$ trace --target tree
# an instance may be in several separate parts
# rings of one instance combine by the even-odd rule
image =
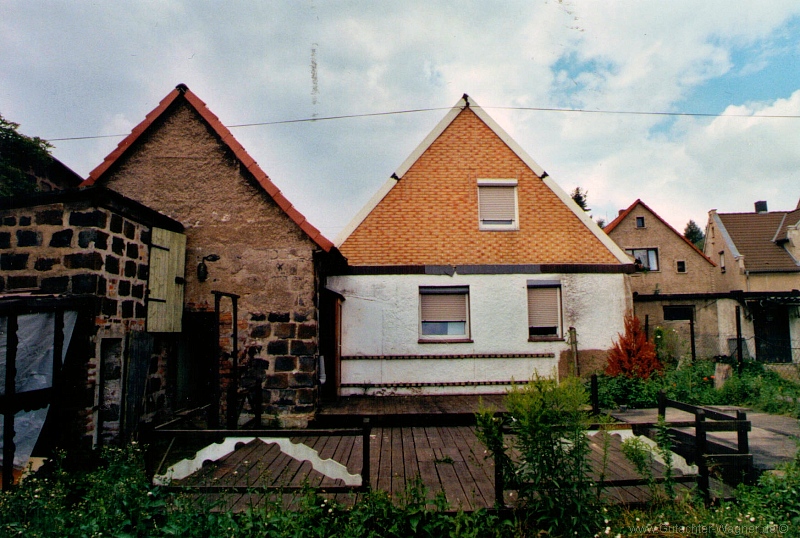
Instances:
[[[694,220],[690,220],[687,224],[684,231],[684,237],[687,239],[700,249],[702,250],[704,245],[704,241],[705,237],[703,232]]]
[[[608,362],[606,370],[607,375],[614,377],[622,375],[629,378],[635,378],[648,379],[652,374],[663,371],[663,366],[657,358],[654,344],[648,340],[639,320],[636,316],[627,315],[624,321],[625,333],[619,335],[618,341],[614,342],[608,353]]]
[[[46,141],[38,137],[29,137],[18,132],[19,124],[7,120],[0,115],[0,197],[9,197],[30,194],[37,191],[36,179],[31,172],[47,165],[52,159],[50,152],[51,145]]]
[[[588,203],[588,192],[580,188],[582,187],[577,187],[569,194],[579,207],[585,212],[592,210],[587,207]]]

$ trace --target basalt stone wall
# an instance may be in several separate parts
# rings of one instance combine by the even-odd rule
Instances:
[[[94,394],[94,400],[82,413],[86,415],[84,434],[102,442],[118,438],[122,418],[126,355],[130,332],[145,330],[150,235],[151,228],[105,207],[99,207],[89,201],[0,209],[0,297],[31,293],[59,296],[96,296],[94,321],[85,370],[87,392]],[[169,405],[166,396],[166,360],[161,349],[153,353],[155,365],[149,374],[144,414],[141,418],[151,418]]]

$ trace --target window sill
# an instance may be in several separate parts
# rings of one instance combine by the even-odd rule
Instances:
[[[528,341],[531,342],[558,342],[565,341],[565,337],[555,336],[529,336]]]
[[[469,338],[461,338],[459,339],[419,339],[418,342],[420,344],[438,344],[461,343],[473,343],[473,340]]]

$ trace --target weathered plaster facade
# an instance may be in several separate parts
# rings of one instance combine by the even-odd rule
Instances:
[[[556,375],[561,355],[571,347],[565,337],[547,341],[532,341],[528,334],[527,288],[530,281],[557,279],[561,284],[564,327],[576,327],[580,349],[604,350],[609,348],[616,334],[623,331],[622,315],[608,315],[624,312],[629,305],[624,280],[620,274],[548,274],[456,275],[450,276],[420,275],[367,275],[330,277],[327,287],[345,297],[343,304],[341,394],[493,393],[508,390],[512,381],[525,382],[536,374],[546,377]],[[469,286],[469,343],[429,343],[420,340],[419,313],[419,286]]]
[[[631,288],[634,293],[643,294],[713,293],[715,289],[715,278],[717,269],[714,263],[645,204],[638,200],[605,228],[606,233],[623,249],[627,251],[635,249],[657,249],[659,265],[658,270],[637,271],[631,275]]]

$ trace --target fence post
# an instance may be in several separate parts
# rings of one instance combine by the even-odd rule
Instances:
[[[658,393],[657,399],[658,403],[658,415],[659,419],[665,419],[666,407],[666,394],[663,388]]]
[[[569,341],[573,357],[574,371],[575,376],[580,377],[580,373],[578,355],[578,350],[577,333],[575,327],[569,327],[568,331],[569,333]]]
[[[498,454],[502,454],[502,448],[504,444],[502,425],[500,431],[500,441],[499,446],[494,455],[494,466],[495,506],[498,508],[502,507],[505,503],[504,496],[503,463],[502,456],[498,459]]]
[[[705,419],[705,410],[697,408],[695,412],[696,439],[695,444],[695,458],[698,468],[698,486],[703,497],[705,503],[708,504],[710,500],[710,484],[708,464],[706,459],[707,445],[707,439]]]
[[[737,366],[738,374],[742,375],[741,374],[743,369],[743,353],[742,340],[741,317],[741,306],[736,306],[735,310],[736,316],[736,327],[737,349]]]
[[[364,418],[363,421],[362,444],[362,473],[361,471],[362,481],[361,488],[365,491],[369,491],[371,484],[370,453],[370,443],[371,427],[369,418]]]
[[[738,454],[743,455],[749,454],[749,443],[747,427],[747,415],[745,411],[737,410],[736,412],[737,424],[737,442]],[[744,478],[749,481],[752,474],[752,467],[750,466],[745,468],[737,463],[736,468],[737,474],[744,474]]]
[[[16,407],[16,358],[18,343],[17,331],[18,327],[18,317],[13,313],[7,316],[7,331],[6,356],[4,388],[5,402],[3,432],[3,455],[2,490],[10,490],[13,485],[13,463],[16,449],[14,441],[15,431],[14,427]]]
[[[595,415],[599,415],[600,411],[599,400],[599,396],[598,379],[597,374],[592,374],[591,379],[591,396],[590,394],[591,399],[592,413]]]

